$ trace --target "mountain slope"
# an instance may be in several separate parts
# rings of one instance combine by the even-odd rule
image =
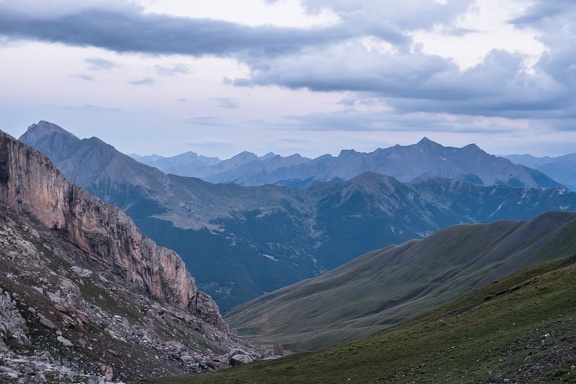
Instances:
[[[270,185],[247,187],[231,184],[214,184],[195,178],[164,174],[157,169],[139,163],[95,138],[80,140],[49,123],[41,122],[31,126],[21,139],[33,147],[44,148],[68,177],[107,202],[125,210],[144,233],[161,245],[177,251],[194,274],[199,287],[214,298],[222,310],[303,279],[316,276],[371,250],[425,236],[447,226],[468,222],[491,221],[499,219],[527,220],[542,212],[553,210],[576,210],[576,194],[554,189],[527,189],[502,186],[481,186],[464,182],[452,183],[438,179],[430,179],[412,184],[405,184],[392,177],[374,173],[365,173],[345,182],[317,183],[308,188],[299,189]],[[50,151],[51,146],[60,148],[63,141],[72,151],[64,155]],[[245,164],[252,156],[245,154],[233,161]],[[429,142],[432,147],[442,147]]]
[[[198,289],[182,260],[175,252],[159,246],[140,232],[129,217],[120,209],[106,204],[76,185],[69,183],[51,163],[47,157],[0,131],[0,289],[4,300],[0,309],[1,347],[6,342],[10,349],[1,348],[2,365],[19,364],[22,349],[35,357],[49,353],[47,361],[53,358],[63,365],[73,367],[80,376],[90,373],[101,375],[100,366],[107,367],[104,375],[131,379],[144,375],[206,371],[218,352],[221,362],[213,367],[224,365],[228,349],[244,348],[231,334],[212,299]],[[18,378],[23,375],[15,370],[1,370],[11,378]],[[126,356],[133,356],[131,367],[126,364]],[[39,372],[39,383],[45,373]],[[30,365],[34,360],[23,358]],[[194,351],[195,357],[191,358],[190,351]]]
[[[398,323],[422,312],[455,299],[465,293],[533,263],[576,253],[576,213],[551,212],[527,222],[500,221],[490,224],[461,225],[442,230],[421,240],[416,240],[368,253],[319,277],[303,281],[256,299],[235,308],[226,314],[227,320],[241,332],[248,332],[258,341],[283,344],[296,349],[311,349],[342,341],[359,339],[387,326]]]
[[[573,382],[576,359],[575,340],[576,296],[574,281],[576,256],[533,266],[486,285],[451,303],[400,325],[388,329],[358,342],[339,345],[312,353],[300,353],[277,360],[261,362],[209,375],[153,380],[153,384],[209,383],[213,384],[236,383],[381,383],[536,383]]]

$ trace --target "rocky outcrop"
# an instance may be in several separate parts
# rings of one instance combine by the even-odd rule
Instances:
[[[227,327],[219,314],[218,308],[212,300],[197,289],[193,278],[187,270],[182,260],[175,252],[159,246],[140,232],[130,218],[118,208],[105,204],[85,190],[67,181],[53,166],[46,156],[19,142],[5,133],[0,133],[0,195],[4,203],[12,209],[31,214],[46,226],[65,233],[69,240],[80,248],[106,269],[113,272],[120,277],[143,287],[158,300],[169,302],[200,315],[205,320],[223,329]]]
[[[24,344],[29,344],[29,341],[25,335],[26,331],[25,321],[16,308],[15,303],[9,293],[3,291],[0,287],[0,345],[11,339],[15,339]]]

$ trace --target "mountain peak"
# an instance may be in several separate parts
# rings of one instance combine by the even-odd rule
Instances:
[[[37,124],[33,124],[28,127],[23,137],[26,136],[27,138],[36,140],[43,137],[54,134],[57,134],[67,138],[71,138],[79,140],[79,138],[57,125],[43,120],[40,120]]]
[[[243,151],[239,153],[231,158],[232,159],[243,159],[247,158],[252,159],[257,159],[258,157],[258,156],[251,152],[247,151]]]
[[[466,146],[462,148],[465,149],[475,149],[480,150],[484,152],[479,146],[474,143],[472,143],[467,145]]]
[[[415,145],[420,146],[428,146],[432,145],[437,146],[442,146],[426,137],[424,137]]]
[[[279,156],[273,152],[268,152],[270,153],[267,153],[260,158],[261,160],[265,160],[276,157],[277,156]]]
[[[57,125],[40,119],[39,123],[30,125],[25,133],[19,139],[21,142],[34,147],[45,154],[55,163],[67,157],[68,154],[74,152],[81,141],[79,138]]]
[[[341,150],[341,151],[338,157],[352,157],[360,153],[358,152],[353,149],[344,149],[346,150]]]

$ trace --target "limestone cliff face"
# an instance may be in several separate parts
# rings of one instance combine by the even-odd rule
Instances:
[[[193,279],[179,255],[172,251],[159,246],[140,232],[130,218],[118,208],[105,204],[85,190],[67,181],[51,163],[47,157],[0,131],[0,201],[13,210],[29,213],[45,225],[64,234],[73,243],[88,254],[96,262],[119,277],[143,287],[158,300],[168,302],[183,309],[187,309],[199,317],[223,330],[228,328],[220,315],[217,306],[208,296],[198,290]]]

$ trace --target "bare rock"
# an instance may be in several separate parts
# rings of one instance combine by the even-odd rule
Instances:
[[[44,326],[50,329],[55,329],[58,327],[52,321],[43,316],[41,316],[39,322]]]
[[[62,336],[58,336],[57,339],[60,343],[61,343],[66,347],[72,347],[73,345],[71,341]]]
[[[253,358],[248,355],[244,354],[234,354],[230,359],[230,365],[232,366],[236,366],[250,363],[254,361]]]

